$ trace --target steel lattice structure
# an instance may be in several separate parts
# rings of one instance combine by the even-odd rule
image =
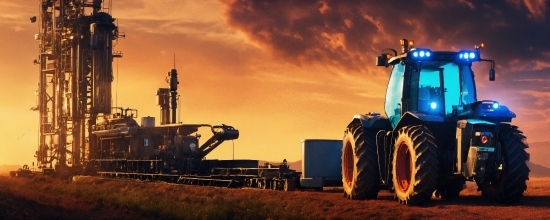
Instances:
[[[124,37],[118,31],[118,27],[114,24],[115,19],[109,14],[109,9],[103,5],[111,5],[99,0],[42,0],[39,4],[39,32],[35,37],[39,42],[39,74],[38,105],[40,129],[39,134],[39,145],[36,154],[39,168],[45,169],[68,170],[74,170],[83,166],[88,156],[89,150],[91,129],[99,115],[111,114],[111,84],[113,80],[112,68],[113,58],[122,57],[122,53],[113,52],[113,45],[119,37]]]

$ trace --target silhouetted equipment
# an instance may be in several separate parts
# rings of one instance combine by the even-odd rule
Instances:
[[[160,88],[158,94],[158,103],[161,108],[161,126],[155,126],[153,117],[144,118],[154,122],[140,126],[135,120],[138,110],[111,106],[112,102],[111,85],[114,79],[112,67],[113,58],[122,58],[122,52],[113,50],[114,45],[120,35],[114,19],[108,12],[101,0],[40,0],[39,32],[35,37],[39,42],[39,61],[33,62],[40,65],[38,97],[39,102],[38,109],[40,117],[39,145],[36,155],[39,169],[58,174],[76,174],[89,170],[94,170],[94,166],[104,164],[107,160],[111,166],[114,159],[118,165],[123,160],[145,161],[135,163],[151,165],[151,161],[162,161],[166,166],[175,162],[180,169],[184,160],[201,160],[224,141],[238,138],[238,131],[230,126],[223,126],[176,124],[178,76],[175,66],[167,76],[168,88]],[[213,137],[199,148],[189,148],[191,144],[198,144],[198,136],[189,136],[198,131],[198,127],[212,127]],[[185,173],[180,170],[176,173]]]
[[[24,165],[16,171],[10,171],[10,176],[13,177],[33,177],[38,173],[32,168],[31,168],[26,164]]]
[[[505,203],[517,202],[523,195],[529,174],[529,170],[526,163],[529,157],[525,150],[527,146],[525,136],[510,121],[517,116],[505,106],[494,100],[477,100],[474,74],[471,67],[473,63],[483,61],[490,62],[489,81],[495,80],[494,61],[481,59],[481,50],[483,44],[476,46],[474,50],[464,50],[456,52],[440,51],[433,51],[423,48],[414,48],[414,42],[410,40],[401,40],[402,53],[398,55],[395,49],[384,49],[376,61],[377,66],[392,67],[385,100],[385,116],[375,112],[355,115],[345,132],[342,150],[342,178],[345,197],[352,199],[375,199],[380,189],[387,189],[393,192],[400,203],[412,205],[430,200],[433,194],[443,198],[457,197],[465,185],[465,181],[475,181],[483,196],[490,200]]]
[[[120,33],[113,17],[109,13],[109,8],[103,8],[103,0],[40,0],[39,33],[34,36],[39,42],[39,58],[32,63],[40,65],[38,96],[38,106],[30,109],[39,111],[39,144],[36,153],[38,172],[65,177],[83,174],[171,181],[180,183],[228,186],[270,187],[274,189],[292,190],[296,187],[299,174],[285,164],[275,168],[270,165],[258,166],[258,160],[206,160],[205,157],[225,141],[237,139],[240,132],[230,125],[188,124],[176,123],[178,95],[178,74],[175,65],[166,78],[169,88],[159,88],[157,92],[157,103],[160,107],[160,126],[155,126],[155,117],[142,117],[140,126],[135,120],[138,116],[138,110],[112,106],[113,58],[122,58],[122,52],[112,50],[118,38],[125,35]],[[201,127],[211,128],[212,136],[199,147],[199,139],[201,135],[197,133]],[[13,176],[28,176],[34,174],[27,167],[13,172]],[[34,16],[30,22],[37,21]]]
[[[94,0],[40,0],[39,32],[35,37],[39,42],[39,58],[35,63],[40,65],[38,94],[40,131],[39,132],[39,146],[36,154],[39,169],[70,170],[65,168],[71,167],[71,171],[81,169],[89,159],[89,148],[95,144],[90,138],[93,128],[99,119],[107,117],[111,114],[111,84],[113,80],[112,68],[113,54],[113,45],[119,36],[118,27],[114,24],[115,19],[109,14],[103,11],[102,1]]]

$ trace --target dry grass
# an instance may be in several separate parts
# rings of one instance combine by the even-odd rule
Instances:
[[[37,177],[33,179],[0,177],[0,183],[3,187],[0,191],[7,191],[32,200],[55,206],[70,207],[74,204],[84,202],[92,210],[104,206],[138,213],[146,217],[166,219],[295,219],[307,219],[316,217],[312,211],[307,209],[297,209],[294,205],[305,202],[303,199],[289,203],[279,200],[281,192],[269,191],[279,196],[272,197],[259,190],[247,189],[231,189],[170,184],[159,182],[145,182],[126,180],[112,180],[93,178],[83,178],[73,182],[65,181],[42,177]]]
[[[143,182],[123,180],[116,181],[91,178],[85,178],[71,184],[67,189],[72,194],[82,198],[87,198],[106,205],[132,210],[147,216],[165,219],[181,218],[202,219],[297,219],[307,214],[295,209],[289,204],[282,203],[273,199],[253,193],[244,193],[240,190],[208,187],[178,185],[163,183]]]
[[[550,215],[550,178],[535,178],[528,182],[528,188],[523,199],[516,205],[502,205],[483,201],[476,189],[475,185],[468,184],[468,188],[462,192],[460,198],[453,200],[445,200],[435,199],[422,206],[410,207],[398,204],[389,193],[381,191],[377,200],[353,201],[344,199],[340,188],[326,188],[325,192],[298,191],[290,192],[250,189],[231,189],[121,180],[110,180],[91,178],[83,178],[74,182],[55,180],[39,177],[30,180],[0,177],[1,191],[10,192],[41,203],[64,207],[70,207],[81,203],[85,210],[92,211],[107,207],[118,210],[122,213],[132,212],[146,218],[179,219],[372,219],[403,219],[449,218],[530,219],[545,218]]]

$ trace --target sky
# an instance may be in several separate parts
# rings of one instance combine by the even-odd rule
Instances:
[[[201,1],[179,0],[150,1],[144,0],[112,0],[111,11],[125,37],[116,43],[115,50],[123,52],[123,58],[114,61],[113,105],[138,109],[138,117],[150,116],[159,117],[159,107],[155,105],[155,91],[169,85],[163,80],[170,69],[174,68],[174,53],[180,82],[178,93],[182,96],[179,121],[187,123],[229,124],[241,131],[239,139],[221,145],[206,158],[221,159],[257,159],[275,161],[296,161],[302,158],[301,140],[310,138],[321,139],[341,139],[345,128],[355,114],[374,111],[383,112],[384,99],[390,68],[375,67],[375,57],[385,48],[399,49],[399,38],[413,39],[416,46],[436,50],[457,50],[470,49],[483,42],[482,58],[496,60],[497,79],[493,83],[488,80],[488,65],[481,63],[474,67],[479,100],[491,99],[509,107],[518,116],[513,121],[525,134],[530,142],[550,141],[547,133],[550,128],[550,2],[541,0],[503,1],[494,2],[461,0],[448,3],[434,0],[398,1],[370,1],[306,0],[302,1],[244,0],[207,0]],[[38,57],[38,42],[33,39],[39,28],[28,19],[38,14],[38,1],[23,1],[1,0],[0,5],[0,87],[0,164],[31,164],[38,141],[38,113],[28,109],[37,105],[36,92],[38,80],[38,67],[31,62]],[[200,130],[204,138],[210,135],[209,130]]]

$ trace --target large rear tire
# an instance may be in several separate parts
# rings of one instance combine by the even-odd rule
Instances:
[[[342,179],[345,198],[356,200],[357,199],[373,199],[377,197],[379,191],[378,187],[379,177],[378,160],[376,146],[376,132],[367,130],[359,123],[352,123],[346,130],[343,142],[342,157]]]
[[[421,125],[406,126],[400,130],[395,145],[392,164],[392,178],[396,196],[399,202],[403,204],[414,205],[430,200],[437,184],[437,163],[438,165],[437,148],[433,135],[427,128]]]
[[[516,202],[523,197],[523,192],[527,189],[526,181],[528,180],[529,170],[527,163],[529,157],[525,149],[528,148],[525,136],[518,130],[516,128],[509,125],[499,125],[499,131],[497,139],[502,153],[502,169],[496,172],[494,176],[487,179],[480,183],[476,182],[479,188],[482,192],[483,197],[488,200],[507,204]],[[495,168],[501,165],[495,164]]]

